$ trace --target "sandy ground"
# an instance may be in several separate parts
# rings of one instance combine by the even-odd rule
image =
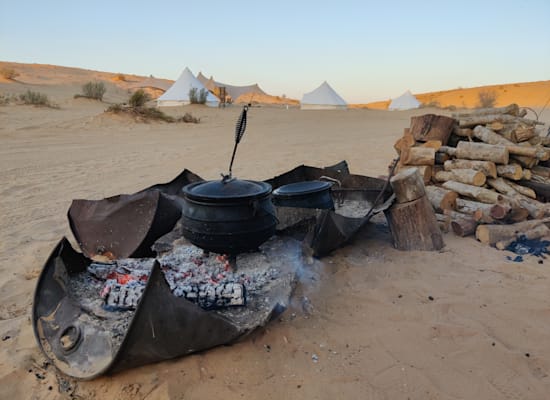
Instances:
[[[212,399],[220,396],[227,399],[546,399],[550,390],[550,264],[531,257],[519,264],[506,260],[506,253],[489,248],[471,239],[444,235],[446,246],[442,252],[401,252],[392,248],[383,217],[375,219],[352,243],[305,269],[291,305],[279,318],[236,344],[82,383],[66,378],[47,365],[35,341],[29,316],[37,277],[52,248],[62,236],[71,236],[65,215],[73,198],[97,199],[120,193],[131,193],[155,183],[169,181],[186,167],[207,179],[216,179],[229,165],[235,121],[241,108],[211,109],[200,107],[170,110],[176,115],[188,111],[202,119],[200,124],[137,123],[126,118],[102,114],[107,104],[72,97],[81,83],[63,80],[37,87],[61,105],[59,110],[18,105],[0,105],[0,390],[1,399]],[[300,164],[324,166],[346,158],[354,172],[371,176],[382,175],[395,155],[392,146],[414,115],[442,111],[431,109],[402,112],[359,110],[325,112],[263,107],[250,109],[247,132],[239,148],[233,172],[241,178],[266,179]],[[0,93],[18,93],[28,87],[17,83],[0,83]],[[109,102],[125,97],[125,88],[116,87],[106,97]],[[303,311],[302,297],[307,295],[313,307],[312,314]],[[543,116],[550,122],[549,110]]]

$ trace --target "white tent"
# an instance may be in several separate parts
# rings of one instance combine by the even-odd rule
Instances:
[[[400,96],[392,100],[388,108],[390,110],[406,110],[419,108],[421,104],[416,98],[410,91],[407,91]]]
[[[252,85],[240,86],[231,85],[224,83],[216,81],[212,78],[206,78],[200,71],[196,78],[210,90],[213,91],[217,88],[221,87],[225,87],[226,91],[226,94],[230,96],[233,101],[234,101],[239,97],[244,94],[252,93],[260,95],[266,95],[266,93],[261,89],[257,83]]]
[[[191,88],[197,88],[197,94],[203,89],[208,91],[202,83],[196,78],[194,76],[187,66],[180,76],[168,90],[161,96],[157,100],[157,106],[177,106],[190,104],[189,93]],[[218,107],[219,103],[219,99],[211,93],[208,92],[206,104],[211,107]]]
[[[337,94],[331,86],[325,81],[316,89],[303,95],[301,102],[301,109],[306,110],[318,110],[347,109],[347,104],[345,100]]]

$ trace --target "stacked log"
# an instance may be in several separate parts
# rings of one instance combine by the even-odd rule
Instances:
[[[411,123],[394,147],[401,157],[397,169],[401,171],[417,167],[424,181],[426,195],[436,214],[437,220],[461,236],[476,235],[477,240],[503,249],[513,240],[522,235],[528,238],[541,237],[550,232],[545,225],[550,222],[544,218],[550,216],[550,207],[545,203],[550,197],[550,141],[538,127],[543,123],[526,118],[527,111],[514,104],[505,107],[481,109],[470,112],[453,114],[453,118],[430,114],[411,118]],[[487,240],[487,231],[499,231],[498,240]]]

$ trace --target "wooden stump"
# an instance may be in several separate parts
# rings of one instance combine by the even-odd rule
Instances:
[[[427,197],[423,181],[417,169],[411,169],[400,172],[390,179],[390,183],[396,197],[396,203],[385,212],[392,235],[395,248],[402,250],[440,250],[444,245],[441,233],[431,204]]]
[[[433,171],[432,166],[426,165],[417,166],[403,165],[398,165],[397,167],[397,171],[400,172],[410,169],[414,168],[418,170],[423,180],[424,184],[428,184],[431,181],[432,177],[432,173]]]
[[[421,197],[425,196],[425,189],[422,176],[417,168],[408,168],[395,175],[389,180],[395,194],[397,203],[406,203],[417,199]]]
[[[386,212],[386,216],[392,235],[394,243],[394,247],[400,250],[425,250],[429,251],[440,250],[444,245],[443,239],[431,204],[425,195],[416,200],[407,203],[399,204],[395,204]]]

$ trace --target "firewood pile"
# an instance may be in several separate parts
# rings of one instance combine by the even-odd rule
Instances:
[[[452,229],[457,235],[464,236],[474,235],[480,242],[504,249],[512,242],[521,237],[536,239],[550,234],[546,223],[550,222],[550,204],[546,203],[550,197],[550,139],[540,127],[544,123],[526,118],[527,111],[514,104],[505,107],[481,109],[466,113],[457,113],[450,117],[431,114],[412,117],[410,127],[405,129],[402,137],[393,145],[399,156],[398,171],[417,168],[424,181],[427,196],[432,205],[443,230]]]

